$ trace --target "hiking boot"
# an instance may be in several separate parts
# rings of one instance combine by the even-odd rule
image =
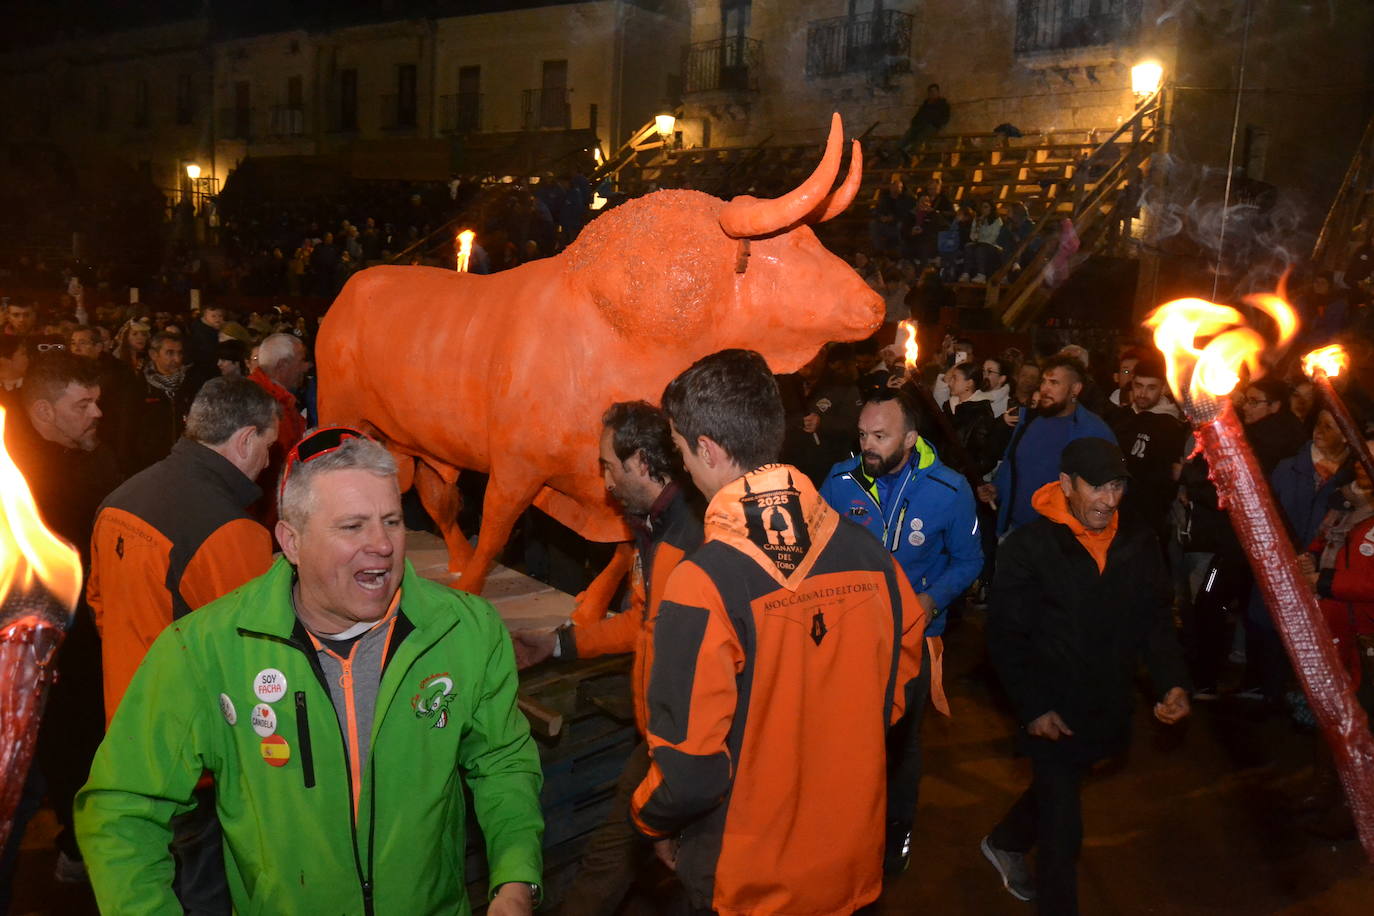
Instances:
[[[907,869],[910,857],[911,837],[911,827],[898,821],[890,821],[887,825],[883,869],[884,875],[890,877],[900,875]]]
[[[1004,888],[1013,896],[1022,901],[1032,901],[1035,897],[1034,885],[1025,858],[1025,854],[1006,851],[992,846],[987,836],[981,840],[980,848],[983,854],[1001,876]]]

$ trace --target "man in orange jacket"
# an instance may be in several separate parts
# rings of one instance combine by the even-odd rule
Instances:
[[[820,916],[848,914],[875,900],[881,891],[886,793],[885,732],[901,716],[907,686],[919,673],[926,613],[886,547],[830,509],[800,470],[776,462],[784,436],[784,415],[776,383],[762,356],[752,351],[726,350],[699,360],[669,385],[662,400],[687,471],[708,500],[704,543],[671,574],[651,627],[654,653],[647,694],[650,771],[633,796],[632,814],[638,830],[658,842],[659,856],[676,869],[694,910],[731,916],[805,913]]]
[[[604,415],[599,459],[608,493],[622,505],[636,537],[636,562],[632,571],[630,605],[621,613],[589,624],[561,628],[556,631],[523,631],[512,634],[518,661],[523,668],[551,657],[569,659],[633,652],[632,694],[639,733],[646,733],[647,715],[644,704],[652,650],[647,627],[668,577],[685,556],[701,545],[702,532],[701,514],[678,482],[684,471],[665,415],[650,404],[641,401],[616,403]],[[614,913],[628,891],[648,846],[628,822],[630,796],[648,772],[647,744],[640,742],[627,760],[608,819],[587,841],[576,880],[565,893],[559,916]]]
[[[152,642],[171,622],[224,595],[268,570],[272,557],[271,535],[245,511],[261,494],[253,480],[266,465],[269,449],[276,439],[279,411],[274,399],[249,380],[220,378],[205,383],[191,406],[184,435],[168,456],[115,489],[101,506],[95,522],[87,597],[102,637],[106,720],[108,724]],[[184,906],[196,912],[228,911],[228,898],[211,787],[198,790],[200,805],[176,825],[177,893]]]

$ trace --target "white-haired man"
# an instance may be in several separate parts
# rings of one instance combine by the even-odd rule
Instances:
[[[215,778],[231,896],[236,912],[384,914],[467,914],[464,784],[470,792],[488,856],[492,916],[521,916],[533,910],[541,868],[540,767],[526,722],[516,708],[516,673],[509,636],[489,603],[419,578],[404,559],[405,537],[394,461],[382,447],[353,430],[334,427],[314,431],[289,453],[280,493],[281,516],[276,533],[284,554],[267,573],[227,596],[173,623],[153,645],[123,699],[78,802],[78,834],[102,912],[178,912],[172,892],[171,817],[188,810],[202,768]]]
[[[306,422],[294,393],[300,386],[309,367],[304,344],[295,336],[284,333],[274,333],[265,338],[257,349],[256,366],[248,378],[269,393],[281,408],[276,442],[270,452],[268,465],[256,480],[267,495],[260,507],[259,516],[270,529],[276,522],[275,492],[272,486],[280,477],[286,456],[306,432]]]

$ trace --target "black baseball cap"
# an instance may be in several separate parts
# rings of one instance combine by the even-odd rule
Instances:
[[[1061,473],[1080,477],[1093,486],[1100,486],[1118,479],[1130,479],[1131,475],[1128,469],[1122,453],[1116,444],[1106,439],[1093,437],[1074,440],[1064,447],[1059,464]]]

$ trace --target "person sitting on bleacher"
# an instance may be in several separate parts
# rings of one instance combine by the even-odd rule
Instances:
[[[970,229],[970,242],[965,250],[965,270],[959,277],[959,282],[985,283],[988,275],[1000,267],[1004,252],[1000,243],[1003,224],[991,200],[982,200],[977,203],[977,214]],[[974,273],[970,281],[970,269]]]

